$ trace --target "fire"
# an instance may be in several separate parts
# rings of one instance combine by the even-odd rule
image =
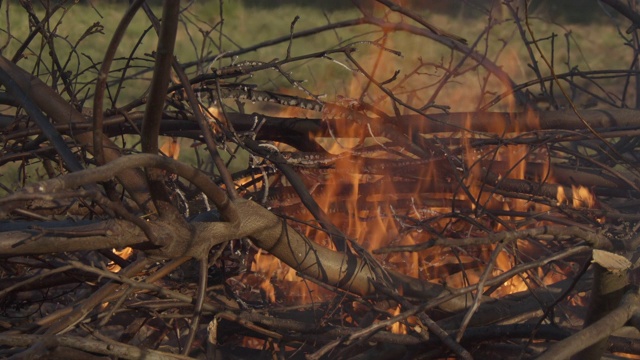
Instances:
[[[166,140],[164,142],[160,149],[161,153],[176,160],[178,160],[180,152],[180,145],[177,140],[178,139],[174,137]]]
[[[113,249],[112,252],[116,255],[126,260],[127,259],[133,254],[133,249],[130,247],[126,247],[122,249]],[[121,267],[115,263],[110,261],[107,265],[107,269],[112,272],[116,273],[120,271]]]
[[[390,246],[409,246],[421,244],[433,238],[434,234],[452,234],[444,236],[482,236],[483,231],[461,221],[453,221],[444,215],[451,213],[452,201],[460,209],[477,212],[483,209],[520,212],[546,212],[550,207],[522,199],[509,198],[483,183],[485,164],[492,161],[503,165],[488,170],[499,174],[500,179],[526,179],[529,173],[528,164],[543,164],[547,157],[543,150],[533,151],[524,145],[512,145],[474,150],[471,145],[473,135],[460,134],[467,174],[462,177],[463,187],[453,179],[443,179],[442,171],[434,166],[435,161],[414,165],[404,169],[408,174],[397,174],[392,162],[417,161],[409,152],[404,152],[405,160],[390,155],[384,147],[389,140],[382,137],[374,137],[368,128],[344,121],[332,130],[341,135],[340,139],[334,138],[317,139],[334,158],[329,169],[303,169],[299,172],[304,176],[314,197],[320,206],[347,236],[360,242],[361,246],[370,251]],[[445,247],[434,247],[417,251],[393,252],[378,258],[387,267],[414,277],[458,287],[468,286],[478,282],[488,262],[493,258],[495,262],[490,277],[502,274],[521,262],[520,257],[530,258],[537,250],[525,238],[493,255],[496,247],[487,245],[474,248],[456,249]],[[259,253],[251,267],[252,272],[265,274],[259,286],[271,302],[280,301],[299,303],[328,299],[332,294],[297,278],[295,272],[270,256]],[[491,293],[495,297],[526,290],[532,283],[554,283],[566,277],[567,270],[549,265],[546,270],[538,269],[509,279]],[[571,199],[567,200],[563,186],[558,186],[558,203],[571,203],[576,208],[593,208],[597,202],[595,196],[585,186],[573,186]],[[507,224],[516,224],[524,218],[502,216],[500,221],[480,223],[496,232],[510,230]],[[311,227],[299,227],[310,239],[333,249],[331,239],[323,232]],[[310,214],[302,215],[299,205],[295,217],[308,222],[314,221]],[[553,175],[544,173],[533,181],[553,181]],[[286,299],[279,298],[276,289],[283,286]],[[388,160],[388,169],[375,164]],[[540,226],[539,222],[527,226]],[[292,203],[287,208],[293,208],[296,204]]]
[[[558,204],[564,204],[568,202],[567,197],[565,193],[564,188],[563,186],[558,186],[557,189],[557,200]]]
[[[589,189],[584,186],[578,185],[579,186],[573,185],[571,187],[571,200],[567,196],[564,187],[559,185],[557,189],[557,200],[559,204],[569,204],[570,200],[573,207],[577,209],[584,208],[597,208],[597,201],[595,196]]]
[[[440,237],[464,238],[485,236],[489,233],[539,226],[541,222],[524,222],[529,219],[524,215],[485,216],[487,211],[510,213],[542,213],[551,209],[552,204],[542,204],[523,197],[515,197],[495,186],[488,186],[485,180],[488,173],[495,174],[499,180],[528,180],[534,183],[553,183],[553,174],[549,173],[549,155],[545,147],[535,148],[509,141],[520,136],[523,129],[508,122],[496,122],[483,134],[468,131],[423,135],[430,143],[447,148],[453,154],[435,155],[433,159],[424,159],[410,151],[408,144],[401,144],[371,122],[357,120],[359,115],[376,116],[367,108],[373,104],[378,111],[394,114],[394,110],[388,99],[362,93],[369,85],[356,79],[334,102],[342,108],[341,120],[333,121],[331,110],[326,110],[321,114],[327,123],[329,136],[313,139],[329,153],[322,168],[300,168],[299,172],[313,197],[337,227],[367,250],[371,251],[391,246],[416,246]],[[478,283],[488,263],[494,261],[490,277],[502,274],[530,257],[534,257],[537,251],[526,238],[498,250],[492,245],[458,248],[436,246],[415,251],[393,252],[378,256],[378,260],[386,267],[414,277],[455,287],[462,287]],[[251,272],[262,276],[258,286],[271,302],[300,303],[328,299],[332,293],[299,279],[293,271],[269,255],[258,253],[251,266]],[[509,279],[490,293],[497,297],[524,290],[530,286],[557,282],[567,270],[550,265]],[[598,201],[589,189],[581,185],[571,186],[571,196],[567,196],[568,188],[558,185],[557,197],[558,204],[572,204],[574,208],[594,208]],[[316,223],[295,197],[284,197],[268,205],[303,222]],[[363,57],[361,67],[375,68],[377,74],[391,73],[399,67],[394,56],[381,62],[377,56]],[[305,236],[322,245],[336,250],[329,236],[315,227],[304,226],[292,222]],[[523,126],[533,130],[538,127],[538,115],[532,111],[522,114],[513,103],[507,106],[511,112],[524,116]],[[286,106],[278,116],[301,116],[301,111]],[[498,145],[476,146],[479,141],[490,140],[496,137],[504,140]],[[474,119],[468,117],[466,129],[472,129]],[[392,47],[391,40],[381,42],[387,49]],[[473,218],[475,223],[459,219],[463,216]],[[282,288],[287,296],[278,295],[277,288]],[[276,144],[282,152],[292,150]],[[517,60],[510,65],[524,67]],[[462,159],[462,163],[451,162],[453,158]]]
[[[405,334],[407,333],[407,329],[406,325],[405,325],[400,322],[396,322],[391,325],[390,330],[392,333],[397,334]],[[399,315],[401,311],[401,308],[399,304],[394,310],[393,310],[389,312],[394,316]]]
[[[586,187],[582,186],[572,186],[573,200],[573,206],[576,208],[595,208],[596,200],[594,194],[589,191]]]

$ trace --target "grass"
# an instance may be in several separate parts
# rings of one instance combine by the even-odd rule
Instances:
[[[334,13],[322,11],[318,8],[290,5],[274,8],[244,6],[240,1],[224,2],[224,23],[220,25],[220,13],[217,2],[195,3],[185,11],[176,46],[176,54],[181,62],[190,62],[202,57],[235,50],[288,34],[293,19],[299,15],[295,30],[303,30],[360,16],[355,9],[341,9]],[[532,19],[536,38],[545,38],[556,33],[554,58],[557,71],[566,71],[567,52],[566,40],[571,44],[571,65],[583,70],[598,69],[625,68],[631,61],[630,51],[623,50],[623,40],[617,35],[615,26],[605,23],[582,25],[559,26]],[[77,53],[71,54],[69,68],[74,74],[81,73],[78,88],[95,78],[95,70],[81,72],[93,63],[99,63],[119,20],[126,9],[122,4],[106,2],[97,4],[95,9],[79,4],[53,16],[51,26],[57,34],[56,47],[60,58],[68,59],[72,47],[89,27],[98,21],[104,27],[101,34],[94,34],[80,43]],[[383,53],[384,68],[377,73],[380,80],[388,79],[397,68],[405,73],[419,65],[418,59],[436,64],[446,64],[452,59],[449,49],[430,40],[402,33],[387,35],[386,47],[402,51],[403,58]],[[498,63],[517,81],[525,81],[534,77],[527,64],[531,62],[511,20],[494,26],[486,44],[482,40],[479,50]],[[357,91],[349,95],[351,83],[364,80],[337,63],[322,59],[288,65],[286,69],[297,79],[308,81],[306,85],[316,93],[343,94],[357,97]],[[291,55],[295,56],[321,51],[346,43],[364,40],[373,41],[382,38],[381,30],[368,26],[331,31],[293,41]],[[135,65],[144,68],[151,66],[151,53],[155,50],[156,37],[153,31],[148,31],[150,23],[140,12],[128,29],[117,56],[126,59],[142,35],[146,33],[135,53]],[[484,18],[464,18],[425,13],[426,18],[435,25],[466,38],[472,43],[487,25]],[[13,37],[3,54],[11,56],[29,32],[26,12],[14,3],[9,8],[10,30]],[[234,61],[256,60],[265,61],[286,58],[288,43],[283,43],[243,55]],[[286,81],[273,71],[266,71],[251,80],[262,87],[280,88],[286,86]],[[27,59],[20,61],[23,67],[33,70],[36,56],[43,56],[45,65],[52,63],[46,53],[41,53],[40,39],[36,39],[30,48]],[[369,69],[379,50],[374,46],[362,44],[355,56]],[[128,84],[119,103],[123,104],[142,94],[146,88],[146,81]],[[417,83],[428,84],[436,80],[431,76],[415,76]],[[550,56],[550,40],[541,44],[548,57]],[[440,75],[442,71],[427,67],[422,71]],[[7,34],[0,31],[0,44],[6,44]],[[458,78],[464,88],[468,88],[470,79]],[[114,63],[113,70],[122,66],[126,63],[122,60]],[[232,60],[225,60],[214,66],[229,65]],[[344,58],[337,55],[336,60],[344,64]],[[154,12],[159,15],[162,10],[155,6]],[[207,38],[201,34],[209,31],[212,35]],[[225,34],[223,38],[217,33],[221,28]],[[42,18],[45,12],[40,8],[38,14]],[[502,49],[503,41],[508,41],[506,48]],[[48,69],[40,69],[39,73],[47,73]],[[474,74],[470,80],[478,84]],[[148,81],[149,73],[141,77]],[[5,9],[12,2],[4,2]],[[455,62],[461,55],[454,55]],[[503,12],[497,17],[509,15]],[[413,84],[407,88],[418,88]]]
[[[245,5],[242,1],[225,1],[223,10],[224,20],[222,24],[219,2],[193,2],[184,13],[176,44],[176,54],[183,63],[248,46],[289,34],[292,21],[299,15],[295,30],[299,31],[361,16],[356,9],[343,8],[333,12],[310,6],[288,5],[275,8]],[[295,40],[291,43],[291,55],[296,56],[325,50],[349,43],[360,42],[354,57],[370,72],[380,53],[380,64],[374,75],[378,81],[390,79],[396,70],[400,70],[397,80],[387,85],[407,101],[418,107],[423,106],[432,96],[436,82],[446,71],[441,67],[456,63],[464,56],[430,40],[400,32],[384,34],[379,29],[367,25],[330,31]],[[113,33],[126,8],[122,3],[96,2],[95,9],[81,2],[53,15],[48,27],[56,33],[55,45],[58,56],[75,78],[75,91],[81,96],[85,106],[91,106],[92,83],[96,75],[95,65],[100,63]],[[583,24],[557,25],[533,17],[530,23],[537,38],[546,57],[552,58],[550,35],[555,34],[553,57],[556,72],[564,72],[575,67],[581,70],[624,69],[630,65],[633,55],[620,36],[613,20]],[[337,95],[358,98],[367,84],[366,77],[348,69],[350,65],[343,56],[337,55],[331,59],[312,59],[284,66],[293,78],[304,81],[304,86],[315,94],[326,94],[328,100],[334,100]],[[518,83],[535,78],[527,51],[507,11],[495,12],[496,19],[489,35],[480,41],[477,50],[499,65]],[[471,111],[480,103],[507,89],[492,78],[487,89],[490,95],[480,95],[486,71],[467,71],[475,65],[468,61],[434,100],[439,104],[450,106],[452,111]],[[133,56],[134,72],[150,68],[157,38],[144,14],[138,13],[129,28],[119,48],[113,70],[122,69],[128,57]],[[10,20],[0,23],[0,44],[4,56],[11,57],[30,31],[27,14],[15,1],[3,1],[0,10],[1,16]],[[471,45],[487,26],[487,18],[437,14],[422,12],[426,19],[436,26],[466,38]],[[18,64],[51,83],[51,58],[42,45],[42,38],[36,37]],[[267,61],[286,58],[289,43],[285,43],[241,55],[238,59],[224,59],[212,65],[218,67],[249,60]],[[302,91],[295,89],[277,72],[269,70],[255,74],[249,81],[262,89],[278,89],[304,95]],[[144,94],[151,74],[147,72],[126,83],[114,105],[121,106]],[[380,100],[380,92],[369,86],[366,99],[390,112],[390,105]],[[384,46],[401,52],[402,56],[395,56],[363,41],[379,41],[384,37]],[[601,82],[605,88],[620,92],[620,78]],[[100,32],[79,40],[97,21],[102,28]],[[5,175],[0,181],[6,184],[15,180],[6,167],[0,171]],[[551,73],[534,50],[544,76]],[[46,12],[41,7],[35,9],[40,19]],[[587,81],[582,81],[585,87],[592,89],[597,86]],[[389,21],[399,20],[398,14],[390,14]],[[117,90],[112,86],[109,93],[111,99]],[[162,10],[156,5],[152,10],[159,15]],[[119,79],[120,73],[114,72],[111,80]],[[508,108],[508,101],[504,103],[498,110]],[[193,74],[198,70],[194,67],[188,70]],[[532,92],[540,91],[538,87],[531,87]],[[623,32],[627,23],[621,22]],[[404,77],[415,71],[408,80]],[[379,15],[382,9],[374,9]]]

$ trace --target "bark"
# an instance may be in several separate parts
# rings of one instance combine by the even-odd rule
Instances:
[[[571,356],[590,346],[607,339],[614,331],[620,328],[632,317],[638,314],[640,307],[640,295],[632,292],[626,294],[622,300],[619,306],[604,317],[581,331],[553,345],[536,359],[543,360],[567,359]]]
[[[120,343],[113,341],[105,342],[98,340],[88,339],[84,337],[66,336],[49,337],[44,335],[28,335],[4,335],[0,337],[0,344],[12,347],[28,347],[40,342],[48,342],[47,347],[53,348],[60,347],[66,347],[81,350],[90,353],[96,353],[124,359],[151,359],[155,360],[176,359],[192,359],[189,357],[167,353],[126,344]],[[38,356],[47,356],[45,353]]]
[[[605,317],[617,308],[623,296],[628,283],[628,270],[631,266],[631,262],[619,255],[604,251],[598,250],[594,250],[593,259],[594,265],[594,285],[588,314],[585,321],[585,328]],[[581,351],[574,356],[575,359],[595,360],[600,359],[607,347],[607,338],[604,338]]]

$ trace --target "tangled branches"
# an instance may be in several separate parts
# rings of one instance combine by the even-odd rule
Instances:
[[[180,1],[166,0],[160,22],[147,2],[135,0],[121,19],[101,62],[70,70],[81,43],[101,32],[98,23],[86,31],[64,57],[51,19],[70,10],[63,3],[40,10],[28,1],[20,3],[33,28],[10,59],[0,54],[0,134],[2,175],[21,174],[21,183],[3,182],[0,203],[0,296],[2,311],[0,350],[3,355],[53,357],[248,357],[268,353],[283,358],[349,358],[354,356],[447,357],[564,357],[574,355],[600,357],[604,351],[638,354],[635,337],[610,336],[638,316],[634,268],[639,216],[633,205],[640,196],[640,174],[637,170],[638,111],[629,108],[626,98],[639,95],[606,82],[611,76],[636,81],[637,69],[559,72],[538,62],[547,59],[539,40],[527,11],[508,1],[501,5],[508,18],[497,20],[498,7],[485,8],[489,21],[473,41],[431,24],[415,10],[388,1],[356,2],[355,17],[298,32],[298,16],[288,26],[289,34],[231,51],[201,52],[192,63],[174,56],[180,26],[203,35],[201,47],[229,48],[222,1],[217,25],[202,26],[193,4],[181,9]],[[488,55],[492,31],[508,22],[515,23],[535,80],[514,79]],[[336,94],[322,94],[332,80],[310,84],[297,77],[297,66],[316,64],[341,70],[354,81]],[[302,40],[354,28],[366,29],[357,37],[327,48],[297,51]],[[145,13],[149,25],[127,58],[115,58],[138,10]],[[395,49],[411,42],[438,44],[449,52],[449,63]],[[238,57],[280,45],[281,58],[256,60]],[[140,57],[138,48],[148,31],[158,34],[155,51]],[[22,62],[37,38],[43,40],[31,72]],[[121,100],[125,89],[137,87],[151,73],[142,95]],[[466,104],[448,106],[459,81]],[[605,104],[596,109],[581,109],[577,100]],[[612,7],[633,20],[632,9]],[[464,82],[481,78],[476,91]],[[576,98],[553,96],[555,88]]]

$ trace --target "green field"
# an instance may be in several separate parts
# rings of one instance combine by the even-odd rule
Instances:
[[[296,16],[300,16],[294,30],[300,31],[359,17],[361,13],[351,8],[341,8],[332,11],[310,6],[285,5],[274,8],[246,5],[239,1],[225,1],[222,13],[218,2],[195,2],[185,9],[176,44],[176,55],[184,63],[214,56],[223,52],[234,51],[289,34],[291,23]],[[55,35],[56,52],[67,70],[78,76],[77,89],[87,90],[85,86],[96,75],[91,63],[100,63],[114,30],[126,9],[125,5],[108,2],[95,2],[95,7],[78,4],[57,12],[51,17],[50,28]],[[554,63],[557,72],[567,71],[569,66],[582,70],[597,69],[623,69],[631,63],[631,51],[624,47],[613,21],[600,21],[589,24],[554,25],[535,17],[530,21],[537,38],[547,38],[555,33]],[[403,57],[383,53],[381,70],[376,75],[381,81],[388,78],[398,69],[401,77],[416,68],[419,60],[436,65],[422,67],[423,76],[414,76],[415,81],[403,88],[407,91],[432,83],[444,72],[436,67],[460,60],[460,53],[452,57],[449,49],[428,39],[404,33],[387,34],[385,46],[402,52]],[[494,25],[489,35],[480,41],[477,50],[501,66],[518,82],[532,79],[534,74],[526,65],[531,62],[506,9],[494,10]],[[318,94],[357,96],[358,85],[351,89],[353,83],[364,82],[363,78],[345,69],[344,57],[337,55],[334,62],[324,59],[309,60],[286,65],[294,78],[305,81],[310,90]],[[380,40],[385,34],[378,28],[367,25],[324,32],[292,41],[291,55],[296,56],[321,51],[354,42]],[[135,57],[135,70],[149,67],[152,60],[149,56],[155,48],[156,36],[149,28],[150,22],[139,12],[126,33],[118,52],[121,59],[112,66],[113,70],[122,67],[129,56]],[[4,1],[1,11],[9,20],[6,25],[0,25],[0,42],[4,56],[11,57],[29,32],[27,12],[16,3]],[[436,26],[464,37],[473,43],[487,26],[487,20],[484,16],[440,15],[426,11],[421,14]],[[478,99],[468,92],[470,85],[478,90],[478,73],[470,76],[457,76],[456,81],[446,88],[441,101],[458,110],[468,110],[468,106],[461,104],[455,92],[463,88],[467,103],[476,105]],[[212,65],[219,67],[242,61],[267,61],[286,58],[288,42],[240,55],[237,59],[226,58]],[[43,39],[36,36],[19,65],[46,75],[51,63],[49,55],[41,52]],[[287,83],[275,71],[264,71],[250,81],[263,88],[284,87]],[[362,43],[355,55],[369,70],[379,49]],[[144,82],[130,82],[117,104],[122,104],[142,94],[146,87]],[[76,52],[72,50],[85,31],[96,23],[100,23],[102,33],[93,34],[79,43]],[[547,57],[551,57],[550,40],[540,42]],[[189,72],[205,71],[210,62],[203,62],[201,68],[191,67]],[[35,59],[42,56],[44,66],[34,70]],[[42,6],[34,8],[41,20],[46,14]],[[389,21],[399,21],[397,14],[389,14]],[[159,16],[162,10],[156,6],[152,9]],[[570,47],[570,65],[566,64],[568,57],[567,47]],[[149,73],[137,77],[148,80]],[[549,73],[540,62],[544,75]],[[462,68],[473,66],[471,61]],[[114,72],[113,80],[120,75]],[[136,51],[131,50],[140,42]],[[376,9],[379,15],[383,9]]]
[[[187,69],[191,76],[208,71],[210,66],[218,68],[246,61],[267,61],[286,58],[289,44],[292,58],[356,43],[357,51],[354,56],[366,71],[372,72],[377,61],[374,77],[381,82],[391,78],[399,70],[396,80],[387,85],[398,97],[419,108],[431,99],[456,111],[469,111],[508,89],[491,76],[485,85],[487,71],[476,68],[473,61],[465,62],[433,99],[438,80],[447,73],[445,68],[455,65],[465,56],[429,39],[401,32],[383,32],[380,28],[366,25],[330,30],[248,52],[232,58],[224,57],[214,63],[209,60],[222,53],[242,50],[269,40],[289,35],[292,21],[299,15],[294,31],[301,31],[362,16],[355,8],[310,6],[286,4],[273,8],[260,3],[255,6],[240,1],[225,1],[222,10],[219,2],[186,2],[176,44],[176,54],[181,63],[198,62]],[[74,91],[86,107],[92,104],[92,84],[114,30],[127,8],[120,3],[94,1],[92,6],[82,3],[64,7],[52,14],[46,28],[55,36],[51,39],[35,36],[19,61],[19,65],[50,83],[56,78],[52,57],[44,45],[49,40],[53,42],[58,60],[73,79]],[[632,63],[633,53],[621,36],[628,25],[624,19],[604,17],[590,23],[551,23],[543,15],[531,17],[530,24],[546,57],[552,61],[556,72],[625,69]],[[488,18],[480,13],[470,17],[467,12],[443,14],[424,10],[419,12],[427,21],[447,31],[466,38],[470,44],[476,44],[476,50],[501,67],[517,83],[535,79],[535,74],[528,65],[531,61],[509,11],[499,7],[492,12],[491,28],[486,33]],[[144,14],[139,12],[127,30],[112,67],[111,82],[106,107],[120,107],[143,95],[149,83],[157,37]],[[374,87],[367,87],[368,82],[340,53],[327,58],[302,60],[285,65],[283,69],[312,93],[332,102],[339,95],[356,98],[367,88],[366,101],[390,112],[389,104]],[[3,56],[11,58],[33,29],[27,12],[15,1],[0,2],[0,46]],[[305,92],[292,86],[275,70],[265,70],[241,80],[265,90],[280,90],[306,97]],[[595,91],[621,105],[624,79],[615,78],[600,81],[597,85],[587,80],[576,80],[586,89]],[[416,23],[377,6],[373,13],[391,22]],[[3,184],[16,184],[22,173],[13,166],[11,171],[5,166],[1,171]],[[132,65],[126,75],[134,75],[120,90],[116,84],[129,60]],[[40,21],[48,15],[42,5],[34,5],[34,13]],[[382,51],[370,41],[401,52],[402,56]],[[548,76],[550,72],[533,48],[543,75]],[[491,110],[509,110],[511,103],[507,99]],[[629,106],[635,106],[632,90],[625,99]],[[161,8],[156,4],[151,8],[158,17],[161,13]],[[30,180],[43,176],[26,171]],[[539,85],[528,89],[534,94],[540,91]],[[95,33],[85,37],[87,29],[94,29]],[[582,99],[579,95],[575,101],[580,107]],[[62,90],[59,79],[56,86]]]

